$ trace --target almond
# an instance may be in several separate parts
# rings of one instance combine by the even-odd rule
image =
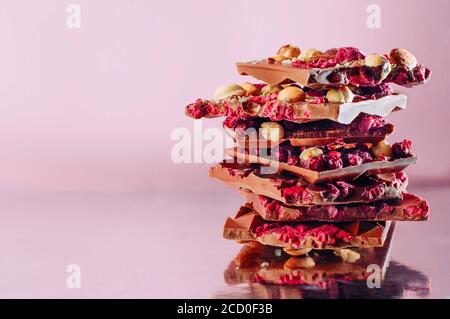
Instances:
[[[377,157],[380,156],[391,157],[392,155],[392,148],[390,144],[386,141],[382,141],[373,145],[372,146],[370,150],[373,155]]]
[[[277,53],[278,55],[286,57],[290,59],[295,58],[299,56],[301,52],[300,48],[294,45],[290,44],[286,44],[281,47],[280,48]]]
[[[222,99],[225,99],[232,96],[245,96],[247,93],[247,91],[239,85],[237,84],[233,84],[229,85],[224,85],[217,88],[214,93],[214,99],[218,100]]]
[[[241,85],[241,86],[247,93],[247,95],[253,96],[260,95],[261,91],[256,85],[248,82],[246,82]]]

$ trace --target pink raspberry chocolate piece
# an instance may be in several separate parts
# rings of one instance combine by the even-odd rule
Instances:
[[[411,147],[412,143],[410,140],[409,140],[404,139],[402,142],[394,143],[392,146],[393,157],[396,159],[409,157],[413,155]]]

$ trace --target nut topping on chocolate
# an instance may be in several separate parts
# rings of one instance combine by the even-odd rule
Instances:
[[[382,65],[386,63],[387,61],[388,60],[384,57],[380,55],[376,54],[367,55],[364,61],[366,66],[373,67],[377,67]]]
[[[263,96],[267,96],[273,94],[278,94],[282,89],[283,91],[283,87],[279,85],[274,85],[266,84],[261,90],[261,92]]]
[[[323,53],[316,49],[312,48],[302,52],[298,58],[302,61],[308,61],[320,56],[324,54]]]
[[[282,126],[279,123],[275,122],[265,122],[261,124],[260,131],[263,138],[269,141],[276,142],[284,138],[284,130]]]
[[[346,86],[344,86],[337,88],[333,88],[329,90],[328,91],[326,95],[327,100],[332,103],[349,103],[353,101],[354,95],[350,89]]]
[[[301,89],[295,86],[290,86],[285,88],[278,93],[277,100],[284,102],[294,103],[297,102],[305,101],[306,96],[305,92]]]
[[[304,257],[292,257],[286,261],[283,265],[284,269],[293,270],[298,269],[313,268],[315,267],[315,263],[313,258],[306,256]]]
[[[350,249],[338,249],[340,250],[335,250],[334,253],[336,256],[340,256],[345,263],[353,263],[360,259],[360,254]]]
[[[247,91],[239,85],[237,84],[232,84],[230,85],[224,85],[217,88],[214,93],[214,99],[219,100],[225,99],[232,96],[245,96],[247,93]]]
[[[269,63],[278,62],[282,62],[286,60],[288,60],[291,58],[281,55],[274,55],[276,56],[272,56],[267,59]]]
[[[233,263],[238,266],[246,265],[267,271],[273,266],[264,258],[275,253],[281,271],[297,275],[293,280],[286,278],[280,281],[299,284],[306,282],[296,274],[309,269],[313,273],[324,265],[317,250],[333,250],[325,253],[335,261],[339,260],[359,266],[367,262],[363,248],[377,249],[383,245],[392,221],[428,221],[430,208],[426,201],[406,191],[408,180],[403,170],[418,160],[412,151],[410,139],[391,144],[384,140],[394,131],[394,125],[385,122],[384,118],[391,112],[406,108],[406,95],[394,93],[394,84],[411,87],[427,83],[432,72],[417,61],[409,51],[399,48],[391,50],[389,54],[371,54],[366,56],[360,49],[348,46],[321,51],[313,48],[302,51],[295,45],[285,44],[270,58],[235,63],[239,74],[256,78],[260,83],[249,82],[220,86],[214,93],[214,99],[198,99],[186,106],[185,114],[195,119],[226,117],[222,127],[237,145],[224,150],[229,158],[209,169],[209,176],[223,182],[239,191],[245,200],[234,219],[228,218],[224,226],[223,237],[253,246],[253,250],[245,250],[240,256],[249,260],[249,265],[239,258]],[[261,247],[271,246],[269,255]],[[287,261],[281,259],[281,248]],[[343,265],[347,274],[350,265]]]
[[[400,66],[403,66],[411,70],[412,69],[417,65],[417,60],[413,54],[407,50],[405,49],[400,48],[396,48],[391,50],[390,54],[390,58],[393,63]]]
[[[291,44],[285,44],[287,45],[283,45],[278,51],[277,54],[280,56],[282,56],[290,59],[295,58],[299,56],[301,52],[300,48]]]
[[[383,80],[388,76],[391,71],[391,65],[387,58],[381,55],[373,54],[368,56],[367,56],[364,61],[365,65],[369,67],[377,68],[379,67],[381,68],[380,73],[380,79]]]

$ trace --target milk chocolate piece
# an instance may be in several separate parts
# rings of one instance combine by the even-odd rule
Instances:
[[[290,65],[279,63],[271,63],[261,60],[263,61],[240,62],[236,63],[237,70],[240,75],[249,75],[266,83],[274,85],[280,84],[297,83],[302,86],[312,85],[308,87],[314,87],[313,83],[311,83],[310,78],[313,72],[315,72],[314,69],[295,68]],[[321,70],[320,72],[329,74],[331,70],[330,68]],[[341,79],[337,84],[344,85],[343,79]],[[318,83],[322,88],[322,84],[331,84],[329,83]]]
[[[228,218],[224,226],[223,236],[227,239],[232,239],[240,242],[251,241],[256,241],[264,245],[279,247],[290,249],[300,249],[309,248],[317,250],[326,249],[340,249],[352,247],[365,248],[382,246],[391,222],[373,222],[357,221],[338,223],[334,223],[310,222],[306,223],[294,222],[284,222],[284,223],[264,221],[260,215],[254,211],[251,205],[247,205],[241,207],[234,219]]]
[[[332,222],[355,221],[384,221],[388,220],[395,221],[424,221],[428,220],[429,214],[429,206],[427,202],[414,194],[404,193],[402,200],[396,200],[380,201],[367,204],[339,205],[327,205],[304,207],[298,207],[285,205],[281,202],[262,195],[257,195],[249,191],[240,191],[246,200],[263,219],[273,221],[323,221]]]
[[[281,139],[277,142],[260,139],[242,138],[233,130],[228,128],[224,128],[227,134],[234,139],[238,146],[243,148],[260,147],[274,147],[284,142],[289,141],[292,146],[318,146],[325,145],[339,141],[346,143],[364,143],[375,144],[385,140],[389,133],[372,136],[363,133],[359,134],[350,134],[346,136],[340,135],[338,131],[325,131],[323,135],[328,135],[328,137],[288,137]]]
[[[203,118],[211,118],[227,116],[240,117],[238,118],[259,117],[268,118],[274,121],[286,120],[301,123],[319,120],[327,119],[344,124],[349,124],[359,115],[363,113],[373,115],[384,117],[396,110],[402,109],[406,108],[406,96],[401,94],[393,94],[374,100],[367,100],[358,102],[338,104],[339,103],[316,103],[306,102],[287,103],[269,99],[255,100],[254,97],[239,97],[235,96],[222,100],[208,100],[200,99],[188,105],[185,110],[186,115],[196,119]]]
[[[283,138],[277,141],[270,141],[265,139],[260,132],[261,125],[267,121],[259,118],[242,119],[229,117],[225,120],[223,125],[227,134],[233,138],[240,148],[244,148],[267,147],[271,148],[277,145],[288,141],[293,146],[316,146],[325,145],[339,141],[346,143],[367,143],[374,144],[384,140],[388,136],[394,132],[394,125],[385,122],[382,118],[368,115],[359,116],[350,124],[342,124],[328,120],[322,120],[304,123],[297,123],[286,121],[282,121],[278,122],[284,130]]]
[[[382,68],[378,68],[368,67],[364,65],[364,60],[355,60],[349,65],[335,65],[331,67],[321,68],[306,68],[295,66],[295,61],[292,64],[275,62],[262,61],[240,62],[236,63],[237,70],[240,75],[249,75],[257,79],[273,85],[280,84],[286,84],[295,82],[304,87],[315,88],[333,87],[347,85],[361,85],[372,86],[384,83],[395,83],[407,87],[426,83],[430,79],[431,71],[421,65],[416,66],[411,70],[401,66],[397,66],[390,71],[386,78],[381,77]]]
[[[364,174],[367,175],[373,175],[389,173],[394,173],[402,171],[410,165],[415,163],[417,161],[417,157],[413,156],[397,159],[390,161],[375,161],[355,166],[344,167],[344,168],[318,172],[301,167],[282,162],[269,158],[244,153],[238,148],[226,149],[226,154],[236,159],[240,163],[254,163],[270,167],[273,171],[281,171],[285,170],[303,178],[303,179],[312,184],[335,181],[339,180],[344,181],[352,180]]]
[[[272,175],[261,175],[260,167],[257,165],[229,164],[224,162],[211,167],[209,171],[209,176],[225,183],[237,189],[248,190],[257,195],[263,195],[281,202],[290,206],[302,206],[325,205],[360,203],[366,203],[380,200],[395,199],[402,199],[402,192],[407,188],[407,179],[406,174],[402,173],[392,174],[385,174],[369,177],[365,176],[350,182],[346,182],[338,181],[333,183],[314,185],[310,184],[302,179],[288,173],[279,173]]]

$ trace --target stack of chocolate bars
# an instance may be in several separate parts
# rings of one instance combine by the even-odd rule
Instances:
[[[309,254],[330,253],[343,261],[351,263],[359,260],[361,249],[383,246],[386,236],[393,221],[423,221],[428,219],[429,207],[426,201],[406,191],[408,180],[403,170],[417,161],[408,139],[391,144],[385,140],[394,130],[394,125],[385,122],[384,117],[394,111],[406,109],[406,95],[393,93],[393,84],[409,88],[429,81],[431,71],[417,62],[413,54],[404,49],[393,49],[387,54],[364,55],[359,49],[351,47],[334,48],[322,52],[315,49],[303,50],[293,45],[283,45],[274,56],[260,60],[236,63],[239,74],[251,76],[264,83],[249,83],[226,85],[216,89],[213,100],[199,99],[186,107],[186,114],[194,119],[224,117],[224,129],[236,142],[236,146],[225,151],[230,158],[211,168],[208,175],[237,189],[245,197],[245,202],[234,217],[227,220],[224,227],[224,237],[242,243],[256,243],[277,248],[281,253],[294,256],[290,261],[290,267],[313,267],[314,262],[304,260]]]

